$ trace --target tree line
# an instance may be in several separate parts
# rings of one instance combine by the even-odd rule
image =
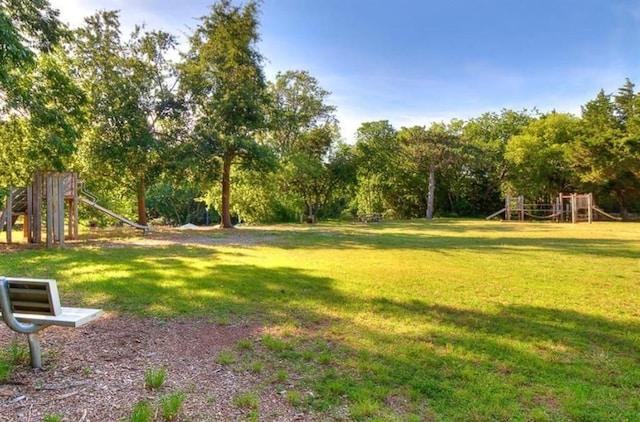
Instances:
[[[362,122],[353,145],[342,142],[335,107],[330,104],[330,95],[307,70],[286,70],[267,81],[263,68],[264,59],[259,50],[259,7],[254,0],[237,7],[228,0],[215,2],[188,39],[188,48],[178,56],[176,36],[137,25],[130,34],[122,34],[118,11],[100,11],[86,18],[82,27],[71,29],[60,23],[57,11],[45,0],[1,0],[0,17],[0,186],[25,186],[36,171],[77,171],[105,205],[146,225],[148,220],[171,224],[218,222],[228,228],[238,221],[257,222],[314,221],[318,218],[353,218],[359,214],[383,213],[387,217],[482,216],[501,208],[503,195],[523,194],[528,201],[547,203],[560,192],[593,192],[600,206],[627,217],[640,210],[640,97],[629,79],[614,95],[602,91],[582,108],[582,115],[531,110],[488,112],[474,118],[397,129],[387,121]]]

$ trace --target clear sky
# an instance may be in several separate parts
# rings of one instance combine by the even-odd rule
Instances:
[[[397,128],[459,118],[464,119],[505,108],[569,112],[579,115],[581,105],[594,98],[600,89],[612,94],[629,78],[640,86],[640,0],[263,0],[261,7],[261,53],[266,57],[265,70],[271,80],[278,71],[307,70],[318,79],[322,87],[332,92],[329,102],[336,106],[343,137],[350,142],[362,122],[387,119]],[[208,14],[211,0],[50,0],[61,12],[62,20],[76,26],[82,23],[82,19],[100,9],[121,10],[121,21],[126,33],[135,24],[146,23],[149,28],[160,29],[185,37],[198,23],[198,17]]]

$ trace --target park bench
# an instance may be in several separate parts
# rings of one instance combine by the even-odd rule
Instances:
[[[55,280],[22,278],[0,277],[0,305],[1,317],[10,329],[19,333],[27,334],[30,352],[31,366],[35,368],[42,368],[41,350],[39,332],[43,329],[50,326],[79,327],[99,317],[103,311],[98,309],[61,307]]]

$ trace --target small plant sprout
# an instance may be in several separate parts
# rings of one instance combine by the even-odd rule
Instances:
[[[150,368],[146,370],[144,375],[145,383],[145,387],[150,390],[159,389],[164,384],[166,377],[166,368],[162,367],[160,368]]]
[[[237,407],[247,409],[257,409],[259,404],[259,399],[257,395],[252,393],[246,392],[248,393],[243,393],[238,395],[234,397],[233,402]]]
[[[279,382],[284,382],[287,378],[288,375],[286,370],[285,370],[282,369],[277,371],[276,377]]]
[[[300,392],[293,390],[286,392],[286,397],[290,404],[295,407],[299,406],[302,402],[302,400]]]
[[[144,400],[136,403],[133,407],[131,417],[126,421],[131,422],[152,422],[154,414],[154,410],[151,404],[148,401]]]
[[[261,373],[264,367],[264,365],[260,362],[253,362],[251,366],[251,372],[256,373]]]
[[[234,362],[234,355],[232,352],[224,351],[220,352],[217,356],[217,361],[222,365],[228,365]]]
[[[241,339],[243,340],[239,340],[237,344],[237,348],[241,350],[252,350],[253,348],[253,344],[251,340],[247,339]]]
[[[186,397],[184,393],[180,392],[175,392],[160,398],[160,411],[162,416],[164,420],[170,422],[175,421],[179,414],[182,406]]]

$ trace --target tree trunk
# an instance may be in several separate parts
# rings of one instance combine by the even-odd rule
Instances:
[[[230,186],[231,184],[230,179],[231,171],[231,167],[233,156],[229,155],[225,155],[223,162],[222,187],[222,198],[221,221],[220,228],[234,228],[231,222],[230,205]]]
[[[309,202],[307,203],[308,213],[308,217],[307,222],[313,224],[315,223],[315,217],[313,205],[311,202]]]
[[[435,164],[433,161],[430,163],[429,172],[428,191],[427,204],[426,217],[427,221],[432,220],[433,216],[434,201],[435,187]]]
[[[137,206],[138,220],[138,224],[146,226],[148,223],[147,218],[145,197],[146,193],[146,187],[145,183],[143,179],[141,179],[138,184],[137,195]]]

